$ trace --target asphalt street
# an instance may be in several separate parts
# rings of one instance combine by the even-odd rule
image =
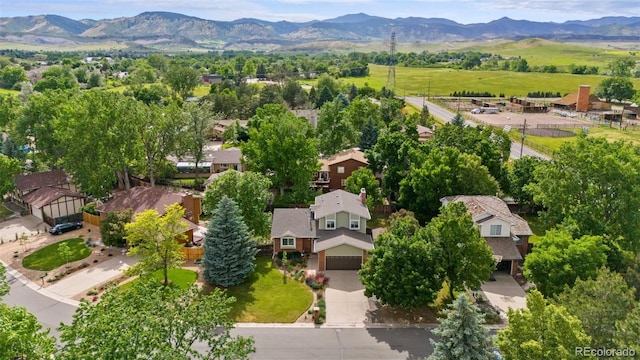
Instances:
[[[432,102],[424,100],[422,97],[405,97],[404,100],[409,103],[419,108],[422,108],[423,104],[428,106],[430,114],[447,122],[450,122],[455,116],[456,114]],[[520,142],[513,141],[511,145],[510,158],[517,159],[523,156],[533,156],[548,160],[550,160],[548,156],[538,152],[526,146],[522,146]],[[477,124],[469,120],[465,120],[465,125],[475,127]]]
[[[296,324],[254,325],[240,324],[233,330],[231,334],[254,338],[257,351],[250,357],[254,359],[404,359],[423,359],[431,353],[432,349],[429,342],[431,336],[429,328],[339,328],[317,327],[305,324],[301,326]],[[8,273],[7,278],[11,286],[11,292],[2,299],[6,304],[23,306],[37,317],[44,326],[51,329],[51,335],[58,336],[56,329],[61,323],[70,323],[76,307],[46,296],[32,283],[29,287]],[[205,349],[207,344],[196,344],[196,348]]]

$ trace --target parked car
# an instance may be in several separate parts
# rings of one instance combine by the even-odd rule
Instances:
[[[70,222],[66,223],[61,223],[54,226],[49,229],[49,233],[58,235],[69,231],[82,228],[83,226],[82,222]]]
[[[479,108],[475,108],[471,110],[471,113],[474,114],[478,114],[482,113],[482,110]]]

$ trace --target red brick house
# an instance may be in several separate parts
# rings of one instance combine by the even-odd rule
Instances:
[[[318,257],[318,270],[358,270],[366,260],[368,250],[375,248],[371,237],[366,231],[366,221],[371,219],[366,203],[366,194],[363,189],[360,195],[340,190],[333,191],[316,197],[315,202],[310,208],[302,209],[274,209],[271,233],[273,245],[274,256],[281,251],[298,251],[304,254],[312,254]]]
[[[346,180],[353,172],[361,167],[367,167],[368,163],[363,152],[356,148],[352,148],[336,154],[327,159],[320,159],[321,167],[320,171],[314,175],[314,186],[318,189],[323,189],[323,191],[330,191],[339,189],[344,190],[346,186]]]
[[[472,195],[463,195],[459,196],[451,196],[440,199],[443,205],[459,201],[464,203],[480,231],[480,235],[487,241],[487,245],[492,249],[497,262],[497,270],[506,272],[512,275],[517,273],[528,251],[528,239],[533,233],[526,220],[511,212],[505,202],[496,196]]]

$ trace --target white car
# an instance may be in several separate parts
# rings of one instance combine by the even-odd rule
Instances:
[[[479,108],[475,108],[471,110],[471,113],[474,114],[478,114],[482,113],[482,110]]]

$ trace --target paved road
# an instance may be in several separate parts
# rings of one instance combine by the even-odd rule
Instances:
[[[238,328],[232,330],[232,334],[254,338],[257,351],[251,357],[255,359],[423,359],[433,350],[429,344],[430,331],[424,328],[317,328],[311,325],[295,326],[297,325],[254,326],[241,324]],[[12,291],[2,299],[6,304],[24,306],[39,319],[43,326],[50,328],[52,335],[58,336],[56,329],[61,322],[70,323],[77,306],[44,295],[45,289],[41,289],[34,283],[25,284],[10,273],[7,277]],[[196,348],[205,350],[206,344],[197,344]]]
[[[447,122],[450,122],[455,116],[456,114],[436,104],[429,101],[425,101],[422,97],[405,97],[404,100],[421,109],[424,104],[428,106],[430,114]],[[533,156],[548,160],[550,159],[548,156],[538,152],[526,146],[522,147],[519,142],[512,142],[511,146],[510,157],[514,159],[520,158],[522,152],[522,156]],[[478,125],[470,120],[465,120],[465,125],[475,127]]]

